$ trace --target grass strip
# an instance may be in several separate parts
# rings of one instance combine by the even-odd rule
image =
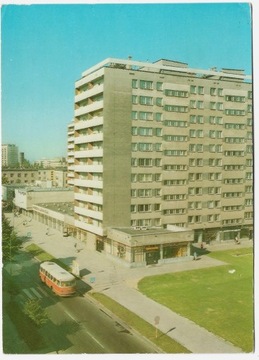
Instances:
[[[167,307],[173,311],[189,319],[213,333],[221,337],[239,347],[245,352],[249,352],[253,351],[253,331],[254,327],[253,320],[253,255],[252,249],[240,249],[212,252],[209,256],[227,263],[225,265],[204,269],[199,269],[187,271],[151,276],[141,279],[138,285],[138,289],[144,294],[155,301]]]
[[[56,263],[63,268],[68,271],[71,272],[71,268],[67,265],[62,262],[58,259],[54,258],[53,256],[42,249],[42,248],[35,244],[30,244],[24,249],[29,252],[41,262],[46,261],[51,261]]]
[[[166,353],[190,353],[190,351],[180,344],[169,337],[165,334],[158,330],[153,326],[115,301],[101,293],[93,292],[88,294],[98,301],[102,304],[108,309],[119,317],[123,321],[132,328],[138,332],[152,342],[162,350]]]

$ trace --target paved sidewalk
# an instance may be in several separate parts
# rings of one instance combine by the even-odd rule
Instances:
[[[49,235],[46,235],[47,226],[34,220],[28,222],[25,227],[22,222],[26,219],[23,215],[14,219],[14,223],[15,229],[20,236],[24,236],[30,232],[31,238],[24,245],[35,243],[54,256],[60,259],[70,266],[75,259],[79,264],[82,280],[91,285],[94,291],[102,292],[141,317],[148,322],[153,325],[155,317],[159,317],[158,329],[165,333],[173,339],[177,341],[192,352],[197,354],[206,353],[240,353],[243,351],[189,320],[173,312],[164,306],[159,304],[140,293],[137,289],[137,283],[142,277],[158,274],[218,266],[223,265],[223,262],[208,257],[204,255],[197,261],[190,261],[130,269],[116,263],[108,258],[103,254],[86,249],[84,245],[71,237],[64,238],[61,233],[53,229],[49,229]],[[228,243],[221,245],[210,245],[209,250],[224,248],[237,248],[235,244]],[[237,246],[241,247],[252,246],[252,241],[246,241]],[[13,215],[10,215],[11,219],[11,224],[13,224]],[[74,247],[77,242],[77,249]]]

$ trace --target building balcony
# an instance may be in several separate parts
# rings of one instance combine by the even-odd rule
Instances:
[[[92,142],[103,141],[103,133],[91,133],[93,134],[86,135],[75,137],[74,143],[77,144],[87,143]]]
[[[103,117],[101,116],[96,116],[91,119],[87,120],[81,120],[75,123],[75,130],[80,130],[85,129],[96,126],[101,125],[103,125]]]
[[[89,187],[98,189],[102,189],[103,187],[103,181],[93,180],[81,179],[77,179],[75,178],[74,182],[75,186],[84,187]]]
[[[70,157],[74,157],[74,151],[68,151],[67,156]]]
[[[77,95],[75,95],[75,102],[78,102],[88,98],[94,96],[98,94],[103,93],[104,89],[104,85],[103,83],[99,85],[96,85],[91,89],[84,91],[81,93]]]
[[[100,205],[104,204],[103,203],[103,198],[102,196],[92,195],[81,193],[75,193],[74,196],[75,200],[76,200],[94,203]]]
[[[90,165],[84,164],[86,165],[75,165],[74,167],[74,171],[77,172],[85,172],[98,173],[102,173],[103,171],[103,165],[98,165],[92,164],[94,165]]]
[[[86,231],[88,231],[92,233],[96,234],[100,236],[102,236],[104,235],[104,231],[103,228],[89,224],[86,223],[81,221],[75,220],[75,226]]]
[[[95,219],[99,220],[103,220],[103,213],[101,212],[88,209],[87,209],[83,207],[79,207],[75,206],[74,208],[74,212],[77,214],[89,217]]]
[[[74,141],[73,143],[69,143],[68,146],[68,150],[74,150]]]
[[[99,157],[103,157],[103,149],[90,149],[92,150],[87,150],[75,151],[74,156],[74,157],[78,159],[81,158],[85,158],[90,157],[88,158]]]
[[[94,103],[85,106],[79,107],[79,108],[75,110],[75,116],[79,116],[85,114],[102,109],[104,104],[103,100],[99,100],[101,101],[92,102]]]

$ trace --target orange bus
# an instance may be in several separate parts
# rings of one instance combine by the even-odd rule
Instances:
[[[69,296],[73,295],[76,291],[76,280],[74,276],[54,262],[47,261],[41,263],[39,269],[39,274],[41,281],[45,283],[54,293],[60,296]]]

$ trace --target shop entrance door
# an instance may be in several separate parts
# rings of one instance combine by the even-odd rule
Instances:
[[[150,251],[146,252],[146,264],[149,265],[153,264],[157,264],[159,259],[160,259],[160,252],[158,251]]]
[[[102,252],[103,249],[104,251],[104,242],[102,240],[98,240],[97,238],[96,243],[96,250],[100,252]]]

